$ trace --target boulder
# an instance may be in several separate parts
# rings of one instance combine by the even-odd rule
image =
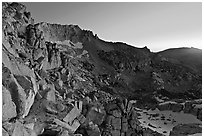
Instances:
[[[12,118],[17,116],[16,110],[16,106],[12,100],[10,92],[3,86],[2,87],[2,121],[8,120]]]
[[[35,94],[37,94],[32,90],[34,89],[23,89],[23,88],[13,76],[12,79],[12,80],[10,84],[9,85],[9,91],[11,92],[12,98],[17,108],[17,112],[18,116],[20,116],[24,117],[28,114],[31,107],[34,101]]]
[[[55,123],[60,126],[64,128],[70,132],[70,133],[74,133],[80,125],[79,121],[75,119],[72,123],[69,124],[58,119],[54,119],[53,122],[54,123]]]
[[[16,107],[17,115],[23,117],[27,116],[28,113],[34,101],[35,96],[38,88],[36,84],[36,80],[35,76],[34,71],[22,63],[16,60],[17,59],[12,59],[9,54],[6,51],[2,50],[5,52],[2,52],[2,61],[4,65],[4,67],[8,69],[10,72],[11,73],[9,78],[8,79],[7,84],[8,88],[7,88],[10,93],[14,103],[15,103]]]
[[[82,101],[78,101],[80,102],[75,102],[75,105],[72,109],[66,116],[63,120],[64,121],[68,123],[69,122],[70,123],[77,117],[81,114],[82,110]]]

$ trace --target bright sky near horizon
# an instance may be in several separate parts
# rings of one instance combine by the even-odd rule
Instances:
[[[168,48],[185,47],[194,47],[202,49],[202,2],[140,2],[126,3],[122,2],[112,3],[114,2],[109,3],[105,2],[101,3],[97,2],[92,3],[88,2],[79,2],[75,3],[71,2],[33,2],[25,3],[27,10],[31,12],[32,16],[35,20],[35,22],[44,22],[64,24],[74,24],[78,25],[83,29],[90,30],[100,38],[107,41],[119,42],[123,42],[137,47],[142,47],[147,46],[150,50],[155,52],[163,50]]]

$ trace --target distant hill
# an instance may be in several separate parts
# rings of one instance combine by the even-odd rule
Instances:
[[[202,72],[202,51],[201,49],[193,48],[187,48],[183,47],[185,48],[174,48],[168,49],[157,53],[159,54],[166,58],[168,58],[168,60],[175,63],[182,64],[182,65],[190,68],[194,70],[195,71]]]

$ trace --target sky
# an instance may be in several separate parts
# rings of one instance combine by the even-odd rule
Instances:
[[[32,2],[26,3],[24,2],[27,8],[27,11],[30,11],[35,22],[44,22],[64,24],[72,24],[79,25],[80,29],[90,30],[100,38],[106,41],[118,42],[122,42],[138,47],[142,47],[147,46],[151,51],[155,52],[163,50],[168,48],[185,47],[194,47],[202,49],[202,2],[133,2],[114,2],[110,3],[104,2],[101,3],[97,2],[78,2],[74,3],[68,2]]]

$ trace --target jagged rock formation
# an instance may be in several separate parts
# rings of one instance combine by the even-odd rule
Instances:
[[[155,135],[162,135],[147,128],[143,128],[138,120],[137,112],[134,107],[147,108],[157,107],[159,103],[158,97],[165,101],[180,97],[182,94],[182,100],[187,100],[201,99],[201,74],[198,73],[185,66],[175,64],[168,59],[163,57],[157,53],[152,53],[147,47],[141,48],[136,48],[123,43],[116,43],[106,42],[100,39],[90,31],[82,30],[78,25],[64,25],[44,23],[35,23],[31,16],[30,12],[27,12],[25,6],[19,3],[2,3],[2,95],[3,99],[2,104],[2,129],[3,135],[17,136],[44,135],[56,135],[60,136],[77,135],[103,135],[107,136]],[[185,104],[184,112],[196,114],[201,121],[202,109],[195,110],[192,105]],[[181,111],[180,107],[175,106],[172,110]],[[137,100],[136,106],[131,100]]]

